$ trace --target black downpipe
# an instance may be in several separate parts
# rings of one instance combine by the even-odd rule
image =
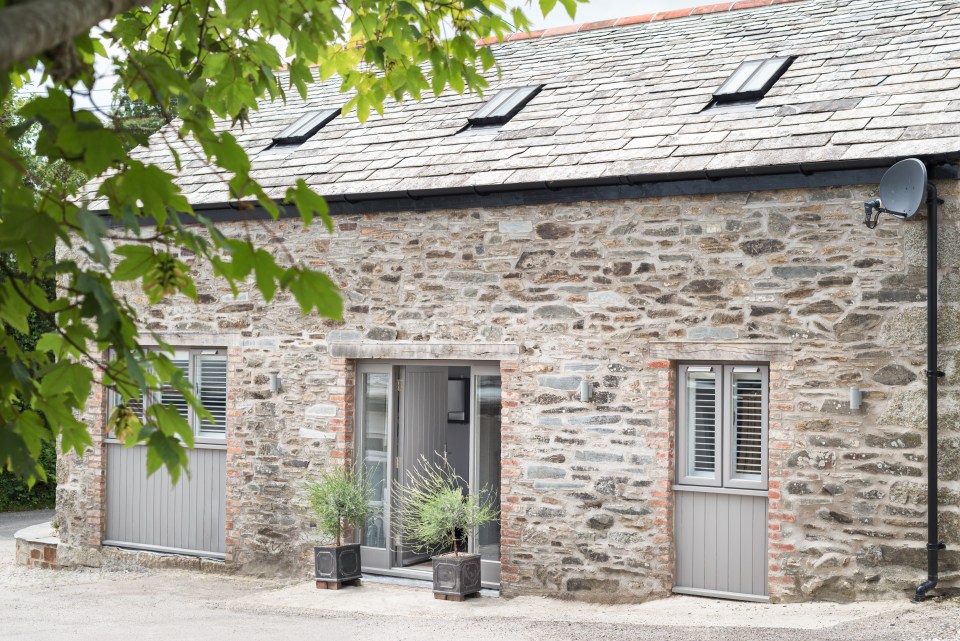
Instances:
[[[927,360],[927,422],[928,504],[927,580],[918,586],[913,601],[917,603],[924,601],[928,592],[938,585],[938,551],[945,548],[945,544],[939,541],[938,524],[938,405],[937,401],[938,379],[945,374],[938,369],[937,358],[937,324],[938,302],[937,272],[938,268],[937,252],[938,204],[937,191],[934,183],[928,183],[927,190],[928,227],[927,240]]]

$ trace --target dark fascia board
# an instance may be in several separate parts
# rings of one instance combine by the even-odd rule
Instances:
[[[413,190],[326,196],[331,216],[411,211],[422,212],[449,209],[501,207],[596,201],[607,201],[759,191],[839,187],[853,185],[878,185],[885,170],[901,157],[859,161],[740,168],[711,172],[697,172],[624,176],[426,190]],[[248,220],[268,220],[272,217],[261,206],[251,205],[240,207],[235,203],[195,204],[195,212],[215,223]],[[960,153],[921,158],[930,168],[931,180],[960,180]],[[300,217],[295,207],[281,205],[281,218]]]

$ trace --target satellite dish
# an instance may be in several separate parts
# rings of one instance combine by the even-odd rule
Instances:
[[[883,210],[901,219],[907,219],[913,216],[918,210],[924,198],[927,188],[927,171],[925,166],[919,159],[912,158],[899,161],[886,171],[880,182],[880,198]]]

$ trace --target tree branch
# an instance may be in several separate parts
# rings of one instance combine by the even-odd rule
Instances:
[[[88,32],[102,21],[141,5],[148,4],[147,0],[31,0],[0,8],[0,70],[6,70],[18,63],[29,59]]]

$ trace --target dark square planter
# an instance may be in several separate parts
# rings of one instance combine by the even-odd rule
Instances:
[[[353,581],[361,578],[360,544],[347,544],[339,546],[318,546],[314,547],[315,555],[315,569],[317,582],[338,583]]]
[[[457,597],[461,597],[481,591],[481,554],[462,554],[458,556],[451,554],[432,557],[433,577],[433,590],[435,594]]]

